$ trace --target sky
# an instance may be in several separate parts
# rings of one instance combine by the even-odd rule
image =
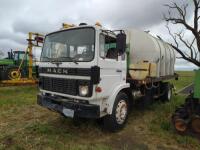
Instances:
[[[16,50],[25,50],[27,46],[27,33],[31,31],[34,32],[38,32],[44,34],[57,30],[61,28],[62,23],[67,23],[78,24],[81,22],[85,22],[89,24],[94,24],[98,21],[105,27],[109,29],[117,29],[134,28],[144,30],[149,30],[151,34],[161,36],[164,40],[168,42],[172,42],[165,27],[165,22],[162,15],[168,11],[164,4],[168,4],[172,1],[180,5],[186,2],[191,2],[191,0],[39,0],[0,0],[0,50],[3,50],[5,52],[11,49]],[[195,67],[193,65],[182,60],[177,60],[176,67],[177,70],[192,69]],[[187,19],[192,22],[191,13],[192,15],[192,10],[189,6]],[[179,27],[171,27],[175,31],[179,30]],[[187,38],[191,39],[190,34],[186,34]],[[38,55],[38,50],[34,50],[35,55]],[[176,15],[175,11],[172,15]]]

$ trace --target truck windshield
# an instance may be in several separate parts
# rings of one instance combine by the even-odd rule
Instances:
[[[95,30],[92,28],[87,27],[89,28],[85,28],[73,29],[67,30],[53,33],[46,36],[41,56],[41,61],[45,62],[50,61],[74,62],[88,62],[93,60],[94,56],[95,34]]]

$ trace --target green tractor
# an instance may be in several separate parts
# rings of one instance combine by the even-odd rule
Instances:
[[[28,55],[29,54],[24,51],[13,51],[9,52],[8,53],[8,57],[5,59],[0,60],[0,81],[5,80],[10,80],[17,79],[22,77],[26,77],[28,74],[28,59],[29,59]]]
[[[0,65],[9,65],[13,64],[13,56],[10,54],[13,54],[12,50],[12,48],[10,52],[8,52],[8,57],[3,59],[0,59]]]
[[[35,84],[38,82],[37,78],[38,74],[37,69],[38,71],[36,64],[33,64],[33,57],[32,53],[33,47],[41,47],[41,46],[43,43],[43,38],[44,36],[38,33],[29,32],[27,42],[28,40],[28,46],[26,50],[27,51],[16,51],[12,52],[12,51],[8,53],[8,58],[0,61],[0,84],[7,85],[20,85],[31,84]]]
[[[200,70],[196,70],[195,72],[194,91],[186,98],[185,103],[176,109],[174,114],[172,116],[172,122],[177,132],[183,134],[190,132],[200,134]]]

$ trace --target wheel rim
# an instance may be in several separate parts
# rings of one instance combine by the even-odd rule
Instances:
[[[171,100],[171,87],[168,91],[168,100]]]
[[[127,104],[125,100],[120,100],[117,106],[116,113],[116,120],[118,124],[123,124],[125,121],[127,116],[127,112],[128,108],[127,110]]]
[[[180,119],[176,119],[178,120],[175,120],[175,127],[177,131],[181,132],[185,132],[187,129],[187,125],[184,120]]]

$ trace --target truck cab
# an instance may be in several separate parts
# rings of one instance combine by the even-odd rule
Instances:
[[[27,66],[28,64],[28,53],[27,53],[24,51],[13,51],[13,63],[14,65],[19,66],[20,65],[22,60],[25,60],[23,62],[23,66]]]
[[[40,92],[38,95],[38,104],[61,113],[68,117],[98,118],[100,118],[108,115],[112,115],[114,103],[117,96],[122,90],[129,88],[130,84],[126,82],[127,64],[125,50],[125,45],[121,45],[120,41],[126,41],[125,37],[123,33],[118,33],[119,37],[113,32],[102,29],[100,26],[90,26],[84,25],[82,26],[74,27],[51,33],[46,35],[41,57],[41,61],[39,65],[39,84]],[[123,111],[124,116],[121,118],[117,118],[122,122],[120,125],[125,122],[129,104],[123,103],[118,106],[118,111]],[[118,116],[122,114],[119,112]],[[127,99],[126,95],[124,99]]]

